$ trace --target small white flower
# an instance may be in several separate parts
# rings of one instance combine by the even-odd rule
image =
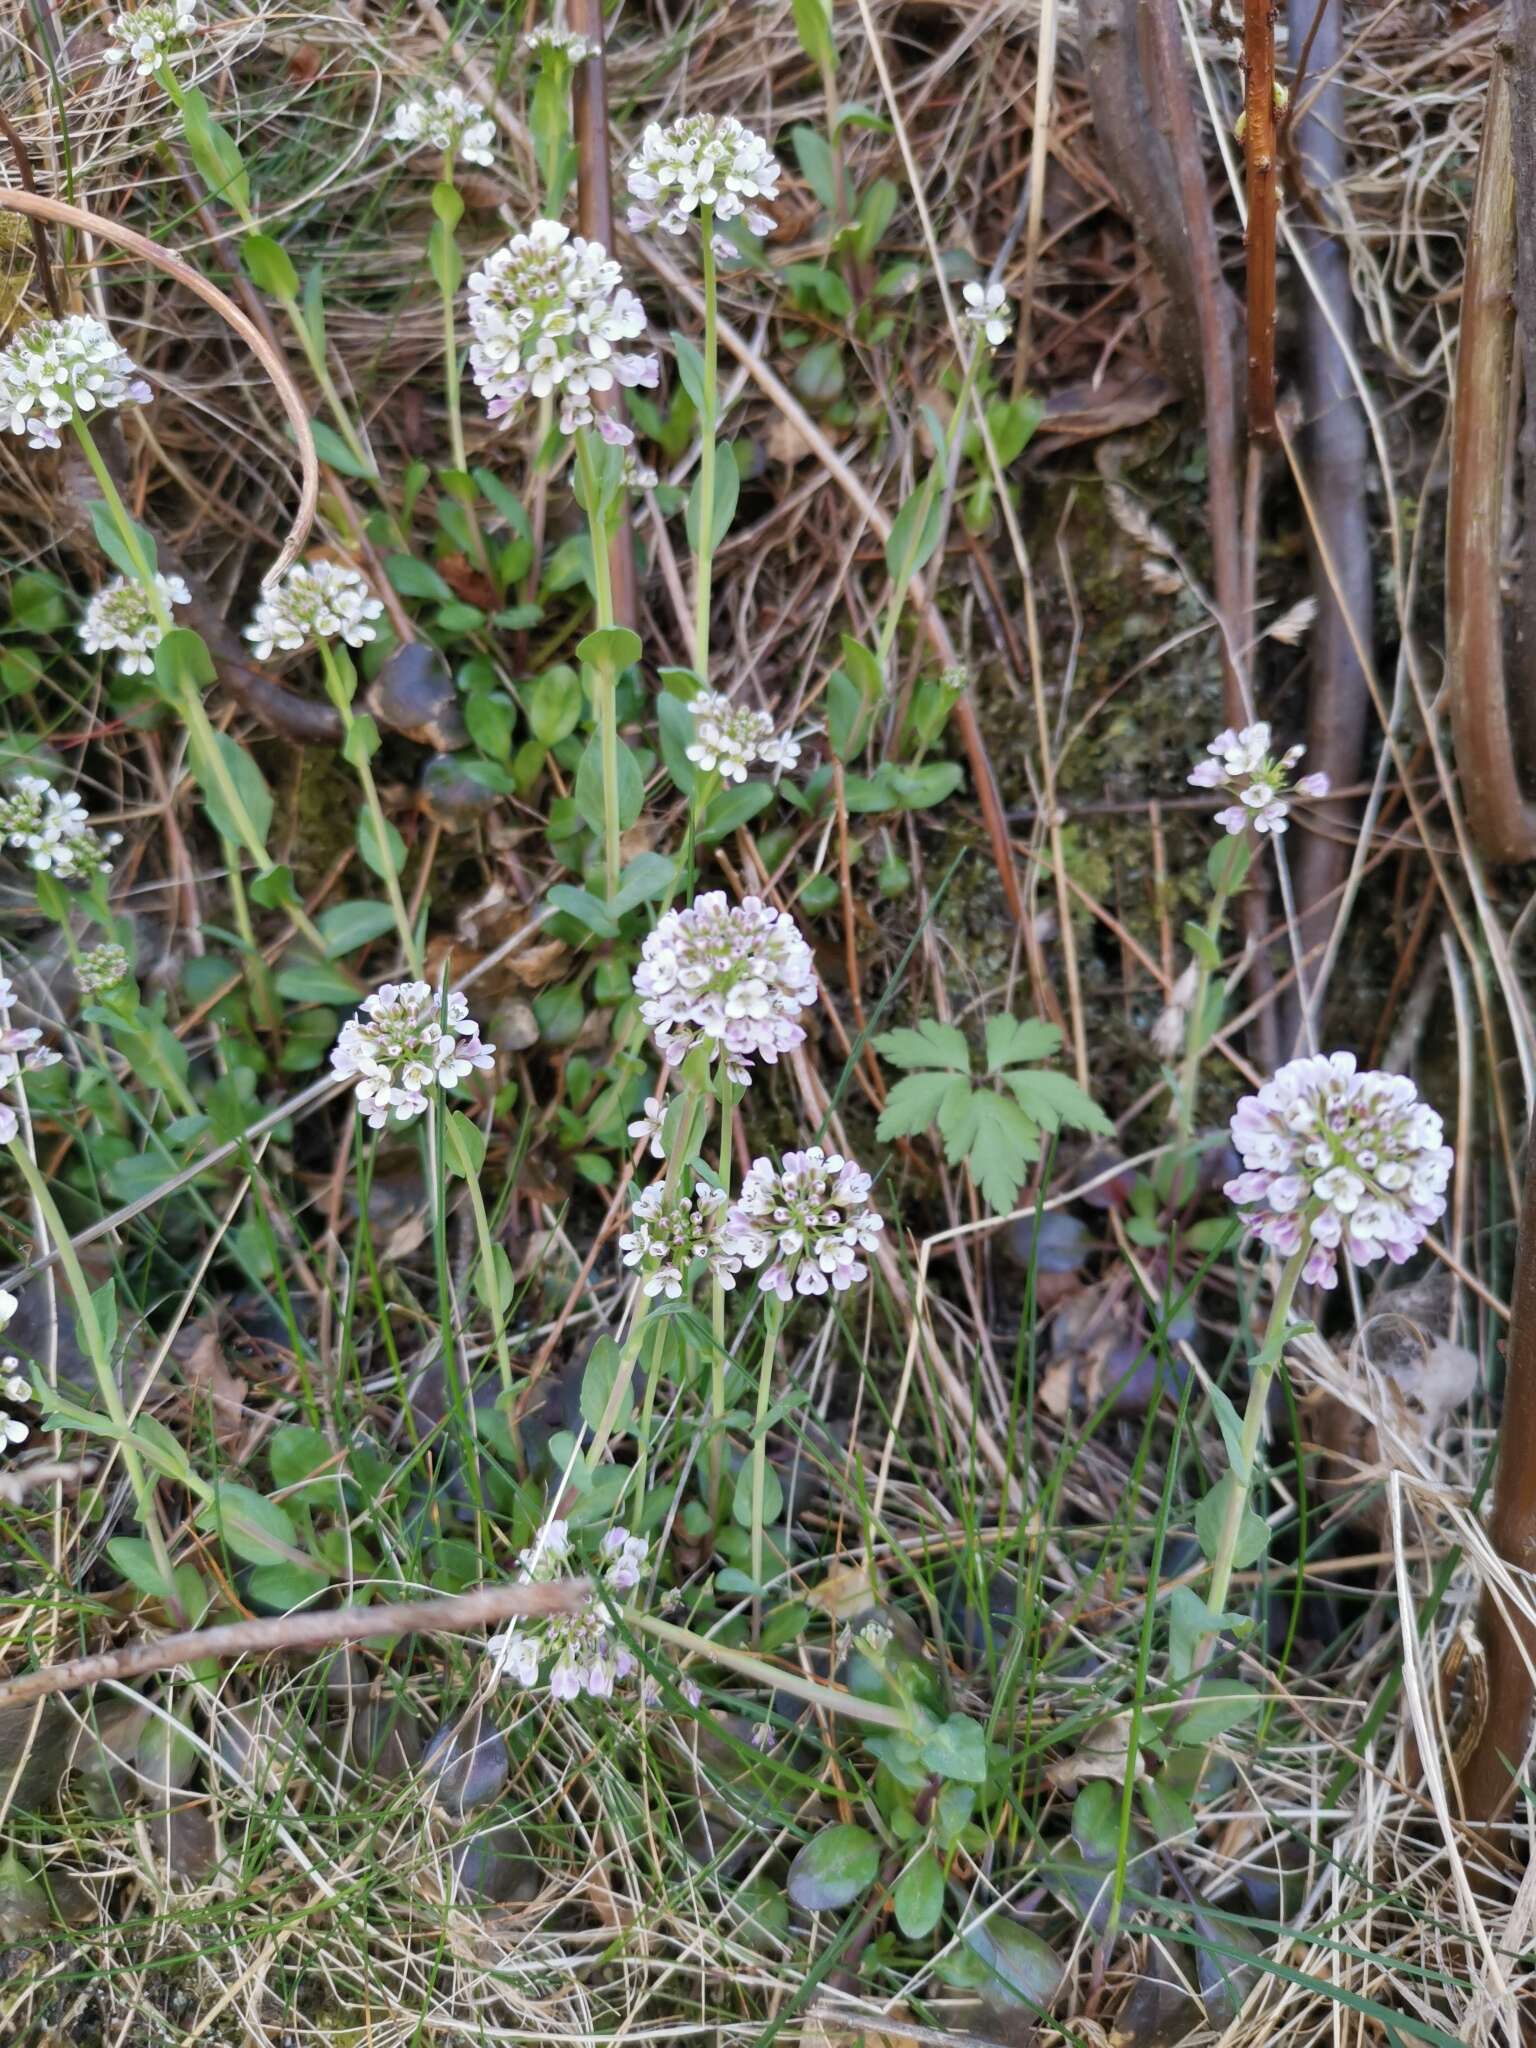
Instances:
[[[644,309],[601,244],[572,236],[559,221],[539,220],[490,256],[468,282],[468,313],[474,338],[469,357],[471,371],[492,420],[510,419],[529,398],[560,397],[560,430],[569,435],[593,426],[610,444],[628,446],[633,440],[632,428],[592,405],[593,394],[621,387],[655,387],[659,374],[658,357],[620,347],[645,333]]]
[[[57,318],[41,318],[24,327],[0,354],[0,425],[16,435],[25,435],[31,447],[60,447],[59,429],[77,418],[151,400],[152,391],[127,353],[118,345],[104,324],[91,315],[72,314]]]
[[[278,588],[264,594],[243,634],[251,642],[258,659],[269,660],[275,650],[293,653],[315,643],[340,638],[355,649],[377,638],[375,623],[384,608],[358,570],[323,559],[294,565]]]
[[[659,478],[657,471],[639,459],[632,447],[625,448],[623,460],[622,480],[625,487],[634,492],[640,492],[656,488]]]
[[[444,998],[425,981],[383,985],[365,1000],[357,1014],[344,1025],[330,1059],[337,1074],[356,1078],[358,1107],[371,1127],[382,1130],[390,1120],[406,1123],[427,1109],[429,1088],[451,1088],[474,1070],[490,1071],[496,1047],[482,1043],[476,1023],[469,1017],[466,996],[456,991]]]
[[[1306,750],[1298,744],[1277,758],[1270,755],[1271,726],[1262,720],[1238,731],[1227,729],[1217,736],[1187,779],[1196,788],[1223,791],[1235,800],[1215,815],[1230,835],[1242,834],[1251,824],[1257,833],[1279,836],[1287,830],[1290,811],[1295,798],[1315,800],[1327,795],[1330,785],[1326,773],[1310,773],[1292,781],[1292,771]]]
[[[965,319],[980,329],[989,347],[995,350],[1007,341],[1012,331],[1014,317],[1011,304],[1001,284],[993,282],[986,285],[974,281],[964,284]]]
[[[758,748],[758,760],[774,770],[773,779],[776,783],[782,776],[793,772],[801,758],[804,734],[785,733],[773,736]]]
[[[637,1142],[646,1141],[651,1158],[665,1160],[664,1137],[665,1107],[657,1096],[648,1096],[645,1100],[642,1115],[627,1124],[627,1135]]]
[[[154,671],[153,653],[164,636],[164,630],[141,583],[120,576],[113,579],[89,601],[79,628],[79,639],[85,653],[118,652],[117,671],[129,675],[151,675]],[[191,602],[191,592],[181,576],[155,575],[155,584],[166,611]]]
[[[625,1266],[639,1269],[645,1296],[680,1299],[692,1268],[702,1262],[723,1288],[732,1288],[743,1260],[726,1230],[728,1199],[724,1191],[699,1181],[691,1197],[679,1192],[669,1193],[664,1182],[651,1183],[634,1203],[631,1229],[618,1239]]]
[[[636,203],[629,210],[629,227],[638,232],[653,224],[680,236],[700,209],[710,209],[717,224],[742,216],[757,235],[771,234],[777,226],[773,216],[751,202],[776,200],[780,167],[765,139],[730,115],[691,114],[645,128],[641,144],[626,170],[626,184]],[[735,247],[726,240],[723,253],[734,256]]]
[[[92,995],[101,993],[122,983],[128,976],[130,968],[129,956],[121,945],[105,943],[83,954],[76,965],[76,981],[83,994]]]
[[[734,702],[722,695],[704,690],[689,702],[696,737],[685,749],[687,758],[705,771],[717,771],[724,782],[744,782],[754,761],[767,757],[765,749],[774,742],[773,719],[766,713]]]
[[[72,791],[61,795],[40,777],[25,775],[17,778],[9,795],[0,800],[0,841],[25,855],[27,865],[36,871],[51,873],[63,881],[88,881],[109,866],[108,852],[121,842],[117,832],[100,833],[93,830],[79,796]]]
[[[8,1290],[0,1288],[0,1328],[5,1327],[14,1318],[19,1306],[18,1298]]]
[[[553,25],[537,26],[523,37],[523,45],[527,53],[542,60],[561,59],[573,66],[582,63],[595,54],[595,45],[580,35]]]
[[[489,167],[494,165],[495,122],[484,108],[456,85],[434,86],[420,96],[409,96],[397,104],[389,124],[383,132],[384,138],[412,149],[430,147],[473,164]]]
[[[744,1179],[728,1225],[733,1248],[751,1269],[762,1267],[758,1285],[788,1303],[794,1295],[823,1295],[829,1290],[844,1291],[868,1276],[859,1252],[874,1249],[884,1221],[869,1205],[872,1178],[851,1160],[816,1146],[785,1154],[777,1171],[766,1157],[756,1159]]]
[[[1336,1285],[1337,1253],[1364,1267],[1384,1255],[1396,1264],[1409,1259],[1446,1208],[1445,1191],[1454,1159],[1437,1113],[1420,1099],[1412,1080],[1380,1071],[1358,1072],[1352,1053],[1293,1059],[1255,1094],[1241,1099],[1231,1121],[1231,1138],[1245,1169],[1224,1186],[1251,1233],[1285,1259],[1307,1249],[1304,1279],[1330,1289]]]
[[[169,63],[189,53],[197,28],[197,0],[150,0],[147,4],[121,12],[110,25],[112,47],[105,53],[112,64],[133,63],[137,77],[151,77],[162,63]]]
[[[641,1000],[641,1016],[668,1065],[678,1065],[694,1045],[707,1044],[712,1059],[723,1052],[733,1080],[750,1081],[750,1062],[757,1057],[771,1064],[806,1040],[799,1014],[818,998],[813,956],[792,917],[749,896],[733,907],[719,891],[703,894],[688,909],[667,911],[647,937],[632,981]]]

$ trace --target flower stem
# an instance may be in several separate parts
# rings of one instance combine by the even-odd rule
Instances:
[[[387,826],[366,748],[352,744],[359,725],[351,710],[351,694],[328,642],[319,643],[327,692],[343,723],[343,751],[357,774],[373,829],[374,840],[385,872],[383,877],[405,959],[414,978],[422,978],[421,953],[391,853]]]
[[[898,1730],[909,1729],[912,1718],[905,1710],[824,1684],[787,1667],[725,1644],[635,1607],[625,1610],[624,1619],[637,1633],[647,1635],[673,1649],[695,1654],[768,1688],[781,1691],[817,1707],[868,1724]]]
[[[1254,1463],[1272,1379],[1282,1357],[1291,1306],[1309,1253],[1305,1243],[1286,1263],[1277,1286],[1258,1358],[1254,1361],[1240,1435],[1240,1466],[1232,1467],[1236,1483],[1228,1489],[1206,1603],[1214,1616],[1221,1616],[1228,1595],[1243,1518],[1250,1499]],[[1194,1661],[1197,1674],[1209,1660],[1215,1641],[1214,1630],[1202,1643]]]
[[[605,900],[611,902],[618,889],[621,868],[620,843],[617,705],[617,672],[613,661],[606,659],[593,663],[595,709],[599,736],[603,817]],[[589,525],[599,632],[612,628],[614,621],[607,525],[599,478],[585,430],[576,434],[576,454]]]
[[[766,1422],[770,1404],[773,1375],[784,1308],[777,1295],[769,1294],[766,1301],[764,1341],[760,1364],[751,1458],[750,1515],[750,1570],[754,1585],[761,1589],[763,1582],[764,1529],[764,1500],[766,1477]]]
[[[707,1455],[708,1501],[713,1525],[718,1529],[721,1513],[724,1458],[724,1419],[726,1407],[725,1289],[718,1274],[712,1280],[712,1332],[710,1408],[711,1426]],[[717,1082],[720,1118],[718,1181],[729,1200],[732,1188],[733,1100],[727,1060],[723,1050],[718,1063]]]
[[[1201,1068],[1210,1037],[1205,1021],[1212,971],[1207,959],[1197,953],[1195,991],[1189,1012],[1185,1046],[1175,1108],[1177,1136],[1181,1148],[1189,1143],[1194,1130]],[[1212,950],[1216,947],[1224,922],[1230,892],[1218,886],[1214,891],[1203,929]]]
[[[129,1423],[91,1290],[68,1232],[45,1179],[20,1136],[9,1146],[64,1272],[74,1302],[79,1333],[95,1375],[102,1402],[113,1424],[125,1434],[118,1439],[140,1521],[160,1575],[169,1607],[179,1607],[170,1556],[154,1505],[153,1489],[136,1446],[127,1439]]]
[[[703,384],[700,420],[700,455],[698,497],[700,511],[696,549],[694,667],[702,681],[709,677],[712,565],[715,491],[718,358],[716,260],[713,247],[714,209],[706,204],[700,208],[701,260],[704,309]]]

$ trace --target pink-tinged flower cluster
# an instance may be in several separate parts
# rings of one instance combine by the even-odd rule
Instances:
[[[1327,1288],[1336,1286],[1338,1252],[1362,1267],[1384,1256],[1399,1265],[1410,1258],[1443,1212],[1454,1151],[1444,1143],[1441,1117],[1420,1099],[1412,1080],[1380,1071],[1358,1072],[1352,1053],[1302,1057],[1287,1064],[1254,1095],[1242,1098],[1231,1121],[1231,1138],[1245,1169],[1226,1184],[1225,1193],[1239,1208],[1250,1231],[1285,1259],[1307,1250],[1304,1279]]]
[[[469,366],[493,420],[510,418],[528,398],[559,397],[561,431],[569,435],[594,426],[604,439],[618,446],[633,443],[633,431],[620,420],[593,407],[592,395],[615,387],[655,387],[659,373],[658,357],[621,347],[645,333],[645,310],[602,245],[571,234],[561,222],[541,219],[491,255],[468,282],[468,313],[474,336]]]
[[[653,123],[645,128],[639,149],[625,171],[628,190],[637,203],[629,209],[628,224],[633,233],[656,224],[675,236],[686,232],[692,217],[707,208],[719,224],[741,216],[759,237],[774,232],[776,220],[754,201],[776,201],[780,167],[765,139],[732,116],[697,113],[676,118],[665,127]],[[728,238],[714,237],[717,252],[727,258],[738,253]]]
[[[59,1063],[62,1055],[43,1043],[43,1033],[38,1027],[17,1027],[10,1023],[9,1013],[16,1000],[15,988],[7,977],[0,976],[0,1088],[10,1088],[26,1072],[39,1071]],[[17,1135],[20,1127],[18,1113],[10,1103],[0,1102],[0,1143],[10,1143]],[[0,1291],[0,1301],[9,1301],[12,1305],[0,1317],[1,1324],[15,1311],[14,1298]]]
[[[641,1016],[668,1065],[678,1065],[695,1045],[708,1045],[711,1059],[723,1052],[732,1078],[742,1084],[751,1079],[750,1062],[759,1058],[770,1064],[806,1040],[799,1014],[817,999],[818,990],[811,951],[792,918],[751,895],[733,907],[719,891],[704,894],[685,910],[667,912],[645,940],[633,983],[641,999]]]
[[[728,1199],[725,1192],[699,1180],[691,1197],[679,1191],[669,1193],[664,1182],[651,1183],[635,1201],[629,1230],[618,1239],[625,1266],[640,1270],[644,1295],[680,1299],[691,1269],[701,1262],[724,1288],[732,1288],[743,1261],[726,1228]]]
[[[530,1689],[537,1685],[545,1670],[551,1697],[568,1702],[585,1694],[596,1699],[612,1698],[616,1684],[636,1672],[638,1661],[614,1632],[609,1616],[597,1600],[575,1613],[515,1621],[486,1643],[497,1676]],[[599,1547],[601,1587],[610,1595],[631,1594],[640,1584],[648,1556],[648,1540],[616,1525],[606,1532]],[[520,1557],[518,1579],[524,1583],[549,1583],[564,1575],[573,1547],[566,1522],[552,1519]]]
[[[61,427],[93,414],[151,401],[151,387],[103,323],[89,314],[70,314],[55,318],[39,318],[19,330],[0,354],[0,427],[23,436],[33,448],[59,448]]]
[[[788,1303],[795,1293],[810,1296],[845,1290],[868,1276],[860,1253],[874,1249],[884,1221],[869,1205],[872,1178],[852,1161],[814,1145],[804,1151],[786,1153],[777,1171],[766,1157],[758,1157],[745,1177],[727,1226],[735,1249],[749,1268],[763,1268],[758,1285]]]
[[[1250,824],[1258,833],[1284,834],[1293,801],[1298,798],[1316,800],[1329,794],[1328,776],[1320,771],[1292,780],[1292,771],[1306,750],[1298,744],[1278,757],[1271,756],[1271,726],[1259,721],[1238,731],[1226,729],[1211,743],[1204,758],[1188,776],[1188,783],[1197,788],[1223,791],[1234,799],[1216,818],[1230,834],[1242,833]]]
[[[391,1119],[404,1124],[427,1110],[429,1088],[450,1088],[474,1070],[490,1071],[496,1047],[481,1042],[477,1024],[469,1017],[466,996],[456,991],[444,997],[425,981],[383,985],[365,1000],[357,1014],[344,1025],[330,1059],[336,1074],[356,1078],[358,1109],[372,1128],[383,1129]]]
[[[108,855],[121,841],[121,834],[95,830],[77,792],[60,793],[41,777],[22,774],[0,803],[0,838],[6,846],[25,855],[26,864],[37,872],[51,874],[61,881],[90,881],[110,866]]]

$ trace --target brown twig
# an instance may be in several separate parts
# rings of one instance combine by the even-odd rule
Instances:
[[[24,1673],[0,1686],[0,1713],[45,1697],[111,1681],[123,1681],[213,1658],[234,1658],[276,1651],[319,1650],[341,1644],[408,1634],[457,1632],[519,1617],[577,1612],[589,1595],[588,1581],[579,1580],[562,1583],[500,1585],[457,1596],[262,1617],[150,1639]]]
[[[1536,0],[1509,0],[1508,69],[1514,112],[1512,136],[1517,240],[1515,298],[1522,354],[1525,401],[1519,446],[1522,469],[1525,540],[1516,610],[1516,647],[1519,665],[1512,696],[1526,765],[1536,762],[1536,704],[1531,701],[1536,685]]]
[[[1247,418],[1250,437],[1267,442],[1275,437],[1275,355],[1278,188],[1275,128],[1276,94],[1273,0],[1244,0],[1244,67],[1245,77],[1244,142],[1247,208]]]
[[[34,217],[29,224],[41,286],[51,315],[56,319],[62,318],[64,309],[52,263],[46,229],[42,220]],[[37,190],[29,152],[8,116],[0,107],[0,126],[14,161],[23,187],[27,192],[35,194]]]
[[[1529,1140],[1505,1360],[1505,1389],[1489,1537],[1499,1557],[1524,1576],[1536,1569],[1536,1176],[1532,1158],[1536,1129]],[[1486,1656],[1487,1704],[1477,1743],[1459,1776],[1463,1810],[1470,1819],[1493,1819],[1505,1809],[1523,1779],[1533,1706],[1532,1662],[1536,1657],[1536,1629],[1523,1616],[1512,1622],[1508,1602],[1489,1589],[1484,1596],[1480,1632]]]
[[[285,364],[248,316],[233,301],[192,267],[147,237],[107,217],[42,194],[0,187],[0,210],[69,227],[128,251],[155,269],[171,277],[215,311],[249,347],[272,382],[296,440],[302,479],[299,506],[292,526],[265,580],[276,581],[297,558],[312,526],[318,502],[319,464],[307,408]]]
[[[1446,598],[1447,660],[1453,734],[1469,829],[1485,857],[1496,862],[1536,859],[1536,810],[1517,779],[1503,648],[1503,605],[1500,584],[1515,322],[1516,220],[1511,99],[1507,62],[1496,53],[1490,77],[1476,187],[1468,227],[1456,377],[1447,524]]]
[[[1371,645],[1373,586],[1366,490],[1369,429],[1351,378],[1347,350],[1355,329],[1355,308],[1346,253],[1336,235],[1309,222],[1298,230],[1316,284],[1299,308],[1306,410],[1304,460],[1322,531],[1309,533],[1312,586],[1319,610],[1310,641],[1312,675],[1307,733],[1308,767],[1327,773],[1335,797],[1303,818],[1295,870],[1303,947],[1310,948],[1328,935],[1323,907],[1337,892],[1349,867],[1352,808],[1338,799],[1359,778],[1371,706],[1358,649]],[[1343,38],[1339,7],[1328,0],[1289,0],[1288,20],[1293,43],[1305,33],[1302,63],[1313,52],[1323,78],[1290,139],[1310,187],[1321,193],[1333,190],[1345,175],[1344,88],[1334,74]]]
[[[601,0],[568,0],[569,26],[591,44],[593,54],[573,69],[572,116],[578,159],[578,224],[581,234],[612,252],[614,243],[605,59],[604,21]],[[608,544],[615,623],[633,627],[637,617],[634,554],[627,493],[621,493],[617,510],[617,527]],[[594,402],[602,411],[622,415],[622,392],[617,386],[594,394]]]

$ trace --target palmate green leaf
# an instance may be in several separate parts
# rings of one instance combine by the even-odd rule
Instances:
[[[945,1143],[946,1157],[951,1165],[958,1164],[970,1151],[977,1139],[983,1103],[987,1098],[976,1093],[965,1078],[957,1078],[951,1081],[939,1105],[936,1120]]]
[[[1113,1127],[1087,1094],[1069,1076],[1048,1070],[1033,1068],[1006,1072],[1001,1078],[1012,1092],[1020,1109],[1041,1128],[1053,1133],[1064,1125],[1099,1135],[1110,1135]]]
[[[968,1164],[983,1198],[996,1213],[1004,1214],[1014,1209],[1027,1167],[1039,1155],[1039,1129],[1017,1105],[1002,1096],[982,1091],[972,1097],[975,1116],[973,1136],[967,1150]]]
[[[1020,1019],[1004,1014],[988,1018],[986,1024],[985,1037],[988,1073],[996,1074],[1007,1068],[1054,1058],[1061,1046],[1062,1036],[1059,1027],[1038,1019]]]
[[[887,1141],[923,1132],[936,1120],[942,1100],[953,1085],[953,1076],[946,1072],[908,1075],[892,1088],[877,1126],[877,1139]]]
[[[956,1027],[925,1018],[915,1029],[898,1029],[880,1035],[873,1040],[876,1050],[889,1064],[907,1069],[938,1069],[965,1074],[970,1072],[970,1050],[963,1035]]]

